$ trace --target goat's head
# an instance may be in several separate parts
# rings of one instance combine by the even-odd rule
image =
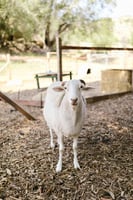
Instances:
[[[75,106],[73,107],[77,106],[81,99],[81,90],[84,86],[85,88],[85,82],[82,80],[69,80],[71,81],[63,82],[62,82],[61,86],[52,88],[57,92],[61,92],[60,91],[64,90],[68,98],[68,100],[72,106]]]

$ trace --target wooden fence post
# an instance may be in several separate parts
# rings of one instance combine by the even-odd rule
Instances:
[[[61,48],[62,44],[61,38],[57,37],[59,36],[57,34],[56,41],[56,47],[57,57],[57,61],[58,75],[58,81],[62,81],[63,80],[62,77],[62,46]]]

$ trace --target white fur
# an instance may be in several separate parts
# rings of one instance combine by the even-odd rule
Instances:
[[[52,132],[53,130],[56,134],[58,139],[59,149],[59,158],[58,163],[56,168],[56,172],[58,172],[62,170],[62,157],[64,146],[63,142],[63,138],[64,136],[73,138],[73,142],[74,164],[74,168],[80,168],[77,157],[77,143],[78,137],[80,133],[84,122],[85,112],[85,101],[81,93],[81,87],[83,87],[86,85],[80,80],[71,80],[67,82],[57,82],[52,84],[47,90],[43,113],[48,126],[50,128],[51,142],[51,147],[54,147],[53,137]]]

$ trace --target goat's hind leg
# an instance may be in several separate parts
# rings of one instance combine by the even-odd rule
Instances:
[[[77,155],[77,148],[78,138],[76,137],[77,138],[73,138],[73,146],[74,160],[74,167],[75,169],[79,168],[80,170],[80,166],[78,162]]]

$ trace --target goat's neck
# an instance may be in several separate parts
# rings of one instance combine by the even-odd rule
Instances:
[[[79,104],[76,106],[72,106],[68,101],[65,95],[62,102],[62,105],[64,112],[63,112],[65,116],[71,118],[71,120],[75,125],[77,123],[80,115],[81,115],[82,109],[82,104],[80,101]]]

